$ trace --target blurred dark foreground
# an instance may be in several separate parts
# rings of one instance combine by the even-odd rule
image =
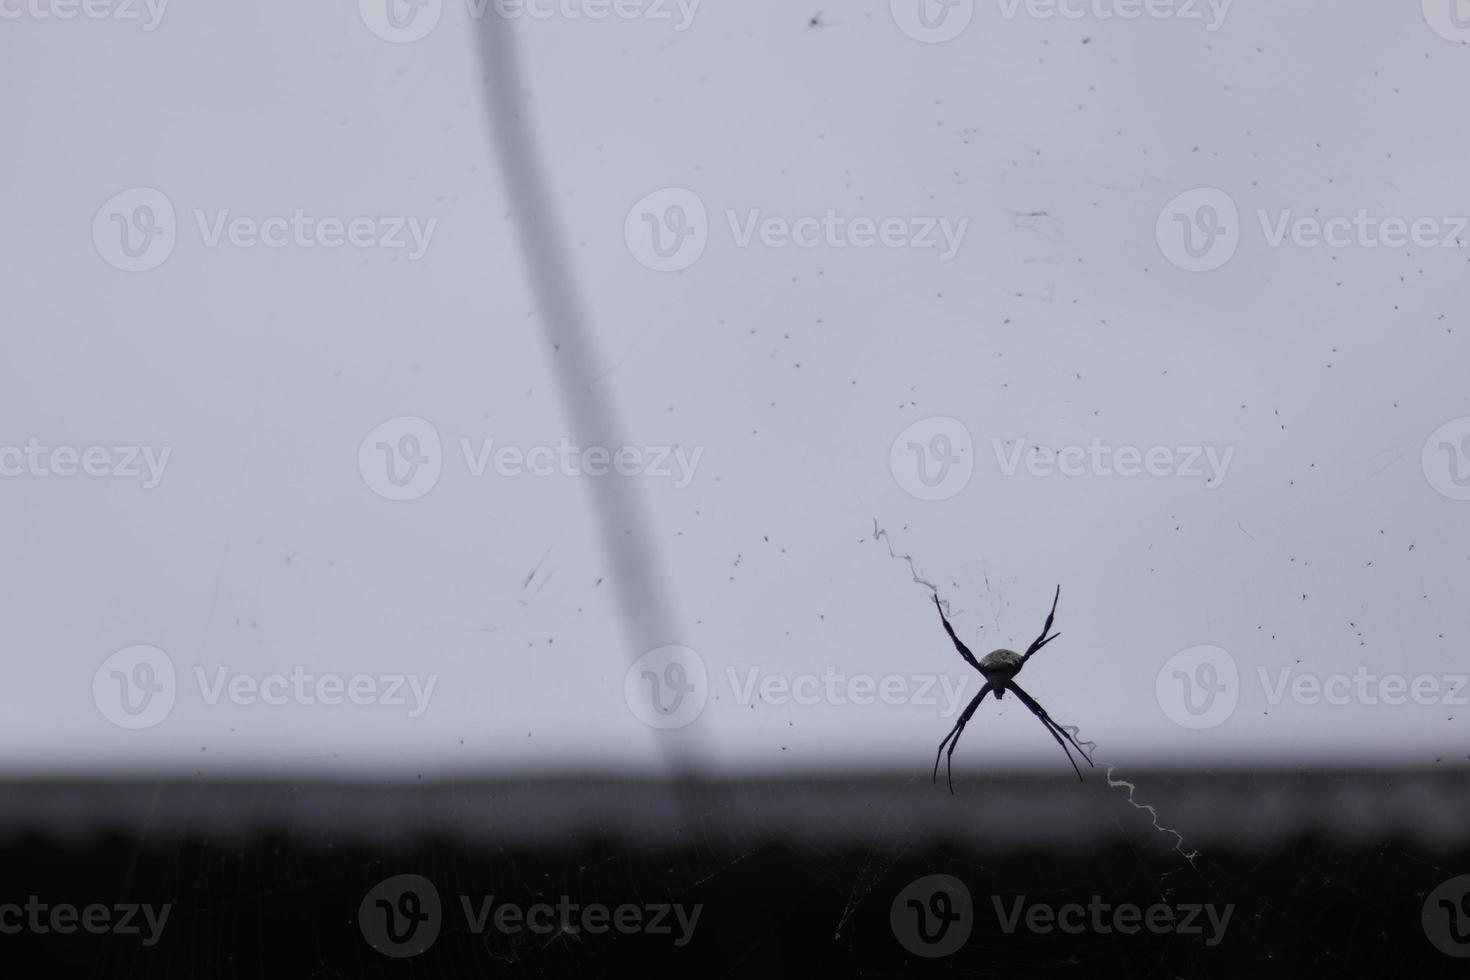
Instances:
[[[923,775],[734,780],[686,785],[606,778],[314,783],[169,779],[141,781],[16,781],[0,786],[0,974],[110,977],[767,976],[1049,976],[1218,977],[1465,976],[1470,973],[1470,781],[1464,771],[1258,771],[1133,773],[1135,802],[1156,807],[1157,821],[1099,773],[1085,784],[1054,776],[964,776],[954,798]]]

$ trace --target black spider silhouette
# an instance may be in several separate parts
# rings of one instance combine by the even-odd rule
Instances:
[[[933,780],[937,780],[938,764],[948,742],[949,748],[946,756],[947,780],[951,794],[954,794],[952,778],[952,755],[965,726],[988,693],[994,692],[996,699],[1001,699],[1007,690],[1012,691],[1043,724],[1061,747],[1081,780],[1081,773],[1067,746],[1069,741],[1090,765],[1094,765],[1091,759],[1068,733],[1052,719],[1041,705],[1013,680],[1031,656],[1061,634],[1047,635],[1053,625],[1060,589],[1058,585],[1051,610],[1041,633],[1022,656],[1008,649],[996,649],[978,661],[956,634],[946,617],[937,595],[933,598],[945,629],[961,656],[985,678],[985,685],[963,711],[954,727],[940,744],[934,767]]]

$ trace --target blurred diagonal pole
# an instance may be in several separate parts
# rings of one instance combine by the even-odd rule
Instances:
[[[484,96],[496,151],[512,205],[514,221],[559,389],[577,438],[582,445],[614,448],[625,444],[613,400],[592,384],[598,370],[597,344],[572,271],[573,265],[559,229],[531,127],[521,110],[520,95],[526,89],[510,24],[487,7],[486,15],[477,19],[480,59],[485,77]],[[632,480],[611,475],[590,482],[599,534],[613,573],[612,579],[632,660],[656,647],[677,643],[671,602],[654,549],[641,499]],[[674,777],[682,783],[697,775],[698,739],[690,727],[656,735]]]

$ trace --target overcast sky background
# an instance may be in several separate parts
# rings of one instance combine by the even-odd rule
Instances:
[[[0,766],[14,772],[125,767],[342,773],[658,768],[660,741],[695,735],[708,770],[908,767],[923,775],[953,718],[937,685],[928,704],[740,704],[749,676],[937,677],[979,688],[941,631],[927,592],[872,534],[875,519],[952,605],[956,630],[980,653],[1033,639],[1059,582],[1058,639],[1020,677],[1040,702],[1117,764],[1464,762],[1470,709],[1442,699],[1470,669],[1470,508],[1453,476],[1470,472],[1470,423],[1431,435],[1466,415],[1468,248],[1271,245],[1257,215],[1434,218],[1446,234],[1470,211],[1462,105],[1470,64],[1445,5],[1255,2],[1197,19],[1042,18],[982,1],[956,38],[931,44],[904,33],[885,0],[817,4],[704,2],[691,19],[518,19],[512,26],[529,73],[525,102],[600,345],[595,380],[621,407],[631,443],[701,451],[691,482],[640,477],[679,632],[709,671],[708,704],[688,728],[655,732],[625,700],[626,648],[583,477],[471,476],[459,440],[546,447],[576,434],[557,393],[487,126],[469,7],[447,0],[432,31],[409,44],[377,37],[357,4],[168,5],[158,21],[41,18],[11,5],[0,28],[7,315],[0,445],[168,447],[162,478],[21,473],[0,477],[5,534],[0,580],[7,683],[0,685]],[[437,677],[427,706],[208,703],[194,676],[289,674],[298,664],[314,674]],[[427,248],[210,246],[197,221],[291,214],[435,221]],[[729,217],[825,215],[968,222],[958,248],[741,245]],[[1209,447],[1231,461],[1223,477],[1004,474],[1007,453],[1098,441],[1106,447]],[[439,481],[418,500],[384,500],[358,466],[367,434],[401,415],[427,419],[443,443]],[[137,731],[112,723],[94,695],[94,676],[114,652],[142,643],[165,650],[177,672],[171,711]],[[689,189],[707,211],[705,251],[679,272],[647,268],[624,232],[637,201],[668,187]],[[1239,672],[1233,711],[1196,731],[1170,720],[1155,685],[1171,656],[1202,644],[1227,650]],[[1016,699],[984,705],[956,753],[957,774],[1024,765],[1067,771],[1058,749]],[[1156,231],[1171,198],[1217,187],[1238,207],[1233,256],[1211,272],[1181,269]],[[1259,677],[1353,675],[1359,669],[1440,684],[1435,703],[1270,704]],[[956,419],[972,439],[969,480],[921,500],[894,441],[933,416]],[[175,210],[176,243],[155,269],[123,272],[110,215],[134,218],[138,187],[157,189]]]

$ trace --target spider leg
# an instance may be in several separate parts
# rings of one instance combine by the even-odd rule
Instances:
[[[1022,665],[1032,655],[1061,634],[1056,634],[1048,637],[1047,633],[1051,630],[1054,620],[1057,603],[1059,599],[1060,586],[1058,585],[1054,598],[1053,605],[1040,635],[1030,646],[1022,657]]]
[[[950,792],[954,795],[952,780],[952,755],[965,726],[977,709],[984,697],[994,689],[988,681],[967,706],[954,726],[941,742],[938,749],[931,782],[937,780],[937,771],[941,755],[945,750],[946,743],[950,744],[946,758],[947,780]]]
[[[1061,740],[1064,735],[1091,766],[1095,766],[1092,760],[1075,741],[1070,733],[1061,728],[1040,705],[1037,701],[1012,681],[1008,684],[1013,692],[1044,725],[1052,736],[1063,749],[1081,781],[1082,775],[1071,755],[1066,743]]]
[[[939,612],[944,628],[953,642],[961,656],[974,668],[979,671],[980,665],[967,646],[959,639],[945,615],[937,593],[933,597],[936,607]]]

